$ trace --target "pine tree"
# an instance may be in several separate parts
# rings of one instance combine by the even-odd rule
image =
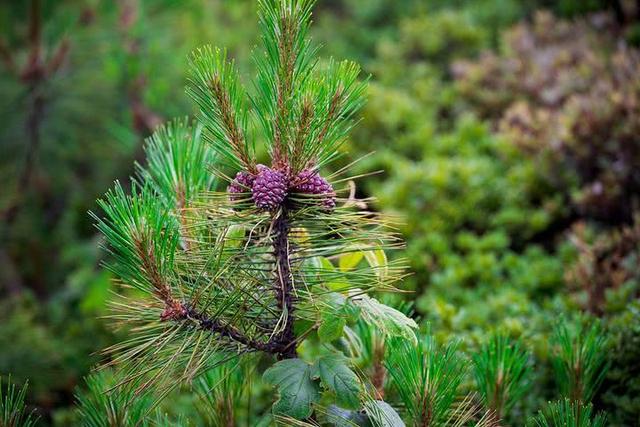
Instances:
[[[312,4],[311,0],[263,0],[258,4],[264,52],[255,54],[257,76],[253,93],[244,91],[233,63],[224,50],[207,46],[196,50],[190,58],[191,73],[187,91],[200,109],[196,122],[176,120],[158,129],[146,144],[147,166],[139,166],[128,195],[119,182],[99,203],[105,217],[94,215],[112,259],[108,266],[121,282],[119,297],[114,304],[113,321],[128,332],[128,338],[107,350],[123,378],[112,389],[139,392],[152,389],[162,397],[177,385],[198,378],[230,360],[256,353],[269,355],[277,362],[264,372],[264,381],[278,388],[279,398],[272,409],[277,417],[302,420],[313,416],[322,393],[333,397],[339,405],[358,409],[369,402],[365,382],[352,370],[350,362],[331,343],[341,337],[348,321],[358,317],[384,334],[404,336],[415,340],[413,319],[367,295],[373,291],[393,290],[402,270],[402,262],[388,262],[384,252],[402,246],[388,219],[361,209],[347,195],[348,167],[326,177],[320,172],[338,157],[356,113],[362,105],[366,84],[359,80],[360,69],[355,63],[329,61],[328,67],[319,68],[308,34]],[[297,348],[307,337],[318,335],[330,351],[309,361],[298,358]],[[258,143],[264,143],[270,158],[269,165],[257,163]],[[368,416],[394,411],[375,400]],[[260,124],[259,137],[252,132],[251,123]]]

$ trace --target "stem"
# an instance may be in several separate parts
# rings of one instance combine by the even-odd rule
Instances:
[[[290,230],[289,215],[287,208],[283,207],[280,212],[280,214],[275,220],[274,226],[275,236],[273,246],[276,263],[275,290],[278,302],[278,306],[284,315],[286,311],[286,319],[284,327],[281,333],[277,336],[277,341],[279,345],[278,357],[281,359],[296,358],[296,339],[293,328],[294,319],[293,315],[295,307],[294,306],[293,283],[291,275],[290,260],[290,249],[289,234]]]
[[[213,319],[208,317],[204,314],[192,308],[187,308],[185,317],[197,320],[199,323],[200,328],[216,333],[223,337],[227,337],[233,341],[237,342],[255,350],[273,353],[275,352],[273,344],[269,342],[263,342],[252,339],[244,335],[238,330],[232,326],[221,322],[217,319]]]
[[[381,343],[377,345],[374,345],[373,364],[373,374],[372,383],[374,387],[377,399],[384,400],[385,393],[384,388],[384,384],[386,376],[386,370],[383,362],[385,349],[384,345]]]
[[[153,262],[153,254],[141,246],[138,250],[143,262],[143,269],[149,275],[159,297],[165,302],[166,308],[161,316],[162,320],[182,321],[188,318],[197,321],[199,328],[212,332],[241,344],[253,350],[261,351],[276,355],[280,359],[297,358],[296,347],[297,342],[293,327],[294,321],[295,299],[293,291],[293,284],[290,265],[291,259],[291,252],[289,239],[290,227],[288,210],[284,206],[279,215],[275,220],[273,226],[275,237],[273,244],[274,256],[276,260],[276,268],[274,280],[274,288],[280,312],[287,317],[282,331],[269,341],[265,342],[248,337],[241,331],[234,327],[208,315],[187,304],[179,302],[172,297],[170,289],[163,281]]]

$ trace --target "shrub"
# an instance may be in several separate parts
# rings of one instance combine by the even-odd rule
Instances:
[[[638,98],[640,94],[638,78],[639,53],[614,37],[610,29],[611,21],[607,16],[599,15],[572,23],[557,20],[547,13],[539,13],[533,24],[520,24],[507,34],[503,53],[498,56],[489,54],[477,63],[458,63],[455,68],[459,88],[462,94],[473,101],[482,115],[494,119],[502,134],[523,151],[540,160],[540,171],[572,204],[576,215],[615,224],[621,221],[630,221],[632,209],[638,202],[637,195],[640,188],[640,179],[635,172],[640,161]]]

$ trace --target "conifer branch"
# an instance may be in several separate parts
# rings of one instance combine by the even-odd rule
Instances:
[[[293,175],[295,175],[306,167],[302,159],[303,159],[305,143],[310,134],[311,134],[315,111],[313,101],[310,97],[305,97],[302,102],[301,111],[294,139],[292,161],[293,159],[292,169]]]
[[[201,119],[207,131],[206,137],[216,151],[224,157],[232,166],[254,172],[256,168],[252,150],[246,138],[247,111],[245,105],[245,94],[240,85],[234,63],[228,61],[226,51],[206,46],[195,51],[190,58],[191,74],[187,88],[187,92],[200,108]]]
[[[214,74],[209,82],[209,88],[213,97],[216,101],[220,110],[221,122],[224,128],[229,144],[237,154],[243,167],[251,172],[255,172],[255,164],[251,160],[245,149],[245,136],[242,130],[238,126],[236,113],[232,107],[229,94],[225,89],[219,75]]]
[[[141,267],[144,274],[148,277],[157,297],[165,304],[165,308],[161,316],[162,320],[176,319],[180,318],[186,314],[185,310],[181,303],[173,297],[170,286],[166,283],[158,268],[158,264],[153,246],[148,244],[148,238],[145,236],[140,236],[134,235],[134,242],[137,254],[141,262]]]

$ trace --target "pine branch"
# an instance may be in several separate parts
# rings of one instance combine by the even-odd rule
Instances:
[[[179,222],[182,245],[186,250],[190,250],[194,238],[189,232],[191,219],[189,214],[189,210],[194,200],[203,192],[211,190],[215,182],[215,178],[208,169],[215,161],[215,155],[202,139],[202,127],[198,125],[190,125],[188,118],[170,122],[166,125],[161,127],[147,140],[144,148],[147,159],[146,168],[137,163],[138,181],[152,186],[155,192],[162,198],[164,206]]]
[[[305,143],[302,155],[299,160],[300,168],[319,167],[335,159],[339,149],[353,125],[352,118],[357,111],[361,108],[364,102],[364,93],[366,89],[366,82],[357,82],[360,69],[358,65],[348,61],[344,61],[337,64],[331,60],[327,70],[323,70],[322,77],[318,77],[319,81],[314,83],[321,88],[316,90],[315,104],[321,106],[316,115],[316,119],[313,125],[314,129]]]
[[[197,320],[201,329],[212,332],[222,338],[227,338],[245,346],[254,351],[262,351],[268,353],[277,354],[279,350],[278,346],[273,342],[262,342],[249,338],[243,334],[237,329],[230,325],[224,323],[217,319],[208,317],[204,314],[192,308],[185,308],[186,313],[183,317]]]
[[[425,427],[441,425],[453,421],[459,413],[455,409],[454,403],[458,397],[458,389],[462,381],[464,374],[463,364],[457,353],[458,344],[454,343],[443,347],[437,346],[433,337],[427,335],[416,345],[404,340],[390,340],[387,352],[387,369],[408,412],[416,425]]]
[[[235,168],[241,168],[252,172],[256,172],[256,167],[253,152],[246,138],[247,111],[245,105],[245,94],[241,87],[233,62],[228,62],[226,51],[206,46],[195,51],[190,58],[191,72],[187,92],[200,108],[201,119],[207,131],[206,138],[218,153]]]
[[[295,136],[291,131],[296,127],[294,121],[295,113],[294,109],[301,91],[314,67],[313,55],[315,51],[310,45],[307,35],[310,24],[313,0],[261,0],[259,4],[261,26],[263,34],[264,57],[256,56],[255,59],[258,69],[257,91],[259,96],[253,99],[258,115],[270,145],[274,167],[281,167],[289,164],[289,158],[294,150]]]

